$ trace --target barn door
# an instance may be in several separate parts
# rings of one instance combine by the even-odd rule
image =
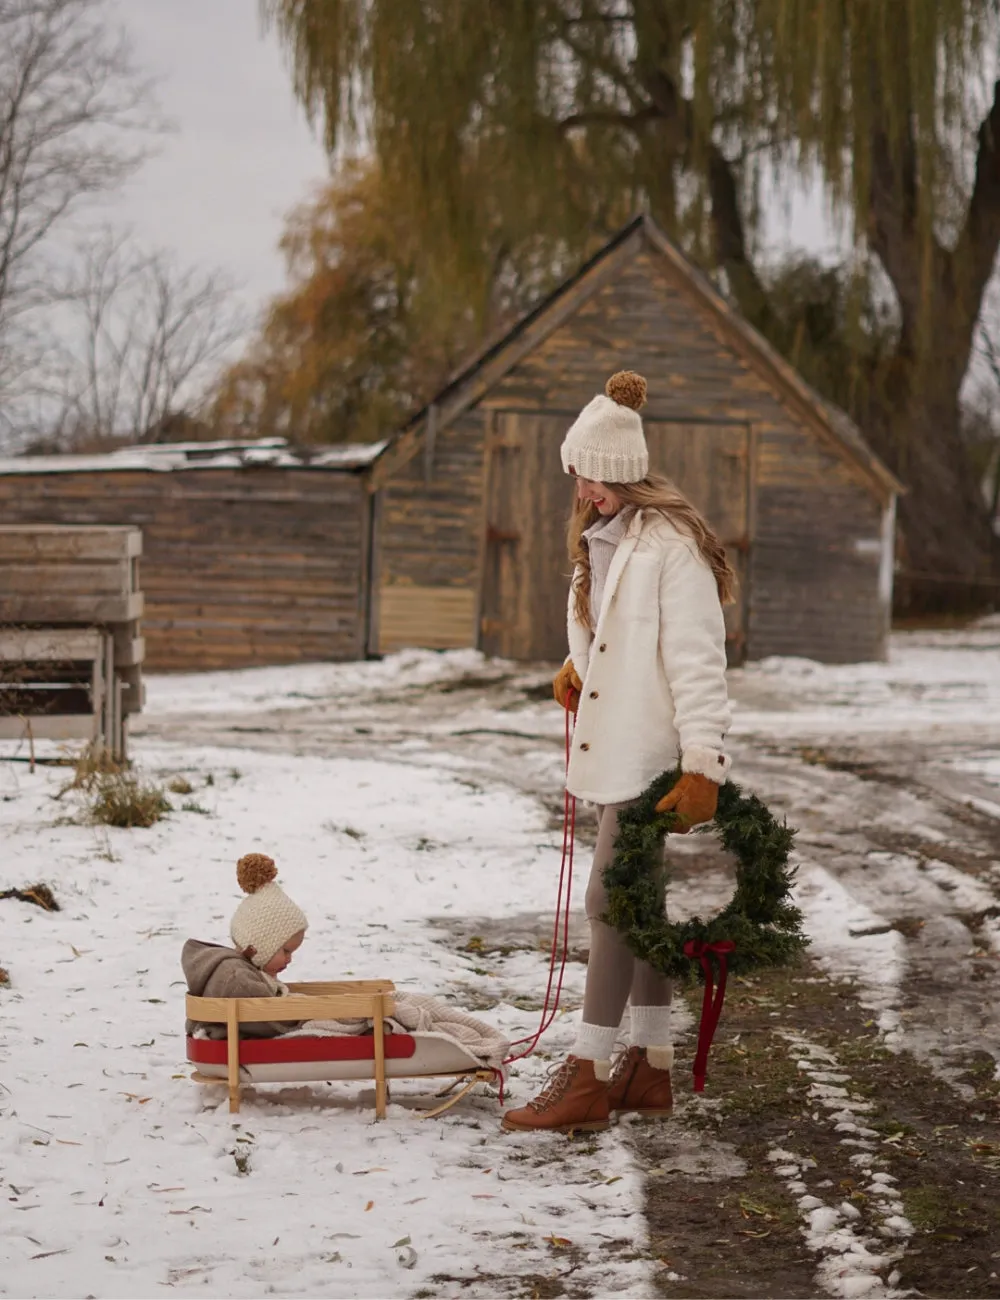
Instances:
[[[480,644],[485,653],[522,660],[562,660],[566,653],[566,607],[569,579],[565,532],[573,488],[562,471],[559,449],[569,423],[566,417],[491,411],[488,418],[485,535]]]
[[[573,488],[562,471],[559,449],[573,414],[541,415],[517,412],[490,412],[488,418],[484,563],[479,644],[486,653],[521,660],[561,660],[566,654],[565,609],[570,575],[564,538]],[[727,648],[731,664],[744,658],[750,506],[750,432],[746,424],[708,424],[645,420],[651,470],[667,475],[708,519],[722,539],[741,583],[736,604],[726,608]]]
[[[748,585],[751,473],[750,430],[746,424],[703,424],[645,420],[644,425],[650,456],[650,469],[668,476],[703,514],[721,538],[739,581],[736,603],[726,607],[727,651],[730,664],[741,663],[745,656]]]

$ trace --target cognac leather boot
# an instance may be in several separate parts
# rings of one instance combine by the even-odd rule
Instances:
[[[570,1056],[559,1067],[545,1088],[523,1108],[506,1112],[502,1122],[503,1129],[512,1132],[545,1131],[566,1133],[603,1130],[609,1128],[609,1063]]]
[[[634,1113],[651,1117],[664,1117],[671,1113],[673,1106],[670,1068],[658,1068],[648,1060],[648,1051],[654,1052],[661,1065],[673,1060],[673,1048],[647,1048],[632,1046],[616,1060],[610,1083],[608,1102],[611,1111],[617,1113]]]

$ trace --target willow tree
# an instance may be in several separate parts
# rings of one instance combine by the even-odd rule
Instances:
[[[981,73],[997,45],[1000,0],[463,0],[261,0],[290,54],[296,91],[310,113],[321,120],[330,150],[373,149],[400,204],[419,217],[426,258],[467,288],[471,307],[484,317],[482,249],[487,242],[511,250],[532,238],[581,253],[638,206],[648,209],[722,283],[747,317],[782,347],[790,334],[760,252],[762,180],[776,176],[784,186],[819,179],[850,240],[849,274],[861,303],[889,297],[893,329],[890,349],[868,347],[862,310],[845,317],[850,374],[836,386],[876,447],[909,487],[902,509],[908,566],[929,579],[988,579],[997,547],[961,436],[960,392],[1000,237],[1000,82],[988,89]]]

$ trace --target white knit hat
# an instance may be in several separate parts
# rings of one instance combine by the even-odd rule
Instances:
[[[635,372],[623,371],[615,374],[607,382],[604,395],[595,396],[584,408],[566,435],[560,450],[565,472],[593,481],[610,484],[639,482],[648,474],[648,453],[639,411],[646,401],[646,381]]]
[[[274,881],[278,871],[274,861],[264,854],[253,853],[244,856],[237,862],[237,876],[240,886],[249,896],[241,902],[231,920],[230,933],[234,946],[246,954],[255,966],[263,968],[290,938],[307,928],[307,917]]]

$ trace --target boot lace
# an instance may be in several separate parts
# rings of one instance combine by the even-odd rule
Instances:
[[[556,1105],[564,1097],[578,1070],[578,1063],[574,1058],[560,1063],[553,1063],[546,1072],[547,1083],[539,1094],[528,1102],[529,1107],[539,1113]]]
[[[614,1062],[610,1078],[610,1086],[614,1087],[624,1082],[634,1072],[635,1064],[631,1048],[627,1048],[619,1053]]]

